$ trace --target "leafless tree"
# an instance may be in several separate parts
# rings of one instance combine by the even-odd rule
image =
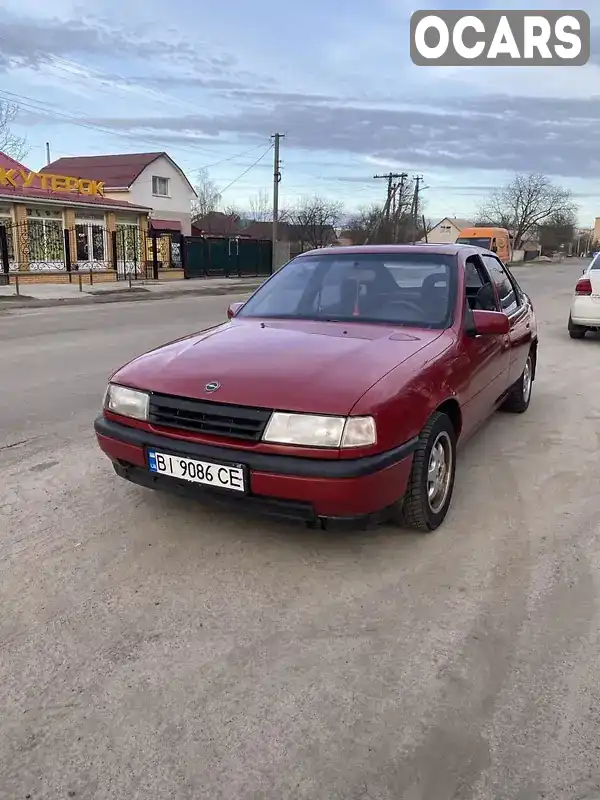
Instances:
[[[478,216],[478,222],[507,228],[513,231],[515,249],[520,249],[527,235],[537,231],[538,227],[557,214],[576,214],[577,208],[573,201],[571,191],[554,184],[549,177],[538,173],[527,174],[517,174],[509,184],[496,190],[480,208]]]
[[[295,235],[303,248],[318,248],[327,246],[337,241],[335,230],[342,218],[343,210],[343,203],[314,195],[315,196],[302,198],[295,207],[283,212],[281,216],[282,221],[294,227],[294,232],[289,235]]]
[[[554,213],[541,224],[537,229],[537,234],[542,250],[542,254],[547,255],[560,251],[566,251],[568,254],[576,244],[577,239],[576,228],[577,218],[575,212],[569,209],[568,211],[561,210]]]
[[[272,220],[272,211],[271,200],[268,191],[264,189],[260,189],[257,194],[251,197],[249,203],[250,208],[249,219],[254,222],[267,222]]]
[[[221,196],[215,184],[210,177],[206,169],[202,169],[198,175],[198,180],[195,187],[197,196],[192,203],[192,221],[204,217],[212,212],[217,211],[221,200]]]
[[[349,218],[345,231],[347,235],[351,240],[354,245],[363,245],[373,236],[379,226],[384,213],[384,209],[381,205],[373,204],[372,206],[360,208],[357,213]]]
[[[18,161],[23,160],[27,155],[29,151],[26,138],[18,135],[13,132],[11,127],[18,115],[20,106],[0,99],[0,151],[13,158]]]

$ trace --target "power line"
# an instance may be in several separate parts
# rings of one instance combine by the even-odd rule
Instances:
[[[65,80],[73,81],[73,69],[85,73],[85,79],[90,83],[90,75],[112,93],[116,89],[129,94],[130,90],[124,87],[124,82],[115,81],[115,76],[97,69],[78,62],[51,54],[48,54],[47,58],[55,68],[66,73],[69,77],[56,76]],[[140,94],[139,88],[142,94],[165,99],[182,107],[187,107],[197,111],[197,105],[159,90],[141,85],[135,92]],[[21,43],[0,35],[0,41],[21,48]],[[61,66],[61,62],[72,67],[72,70]],[[217,153],[217,151],[204,148],[205,152]]]
[[[246,169],[236,178],[227,185],[224,189],[220,190],[220,194],[224,193],[242,178],[262,160],[272,148],[274,146],[269,144],[269,147],[263,152],[261,156]]]
[[[26,110],[32,110],[50,117],[59,119],[73,125],[136,142],[142,142],[156,147],[160,143],[155,139],[147,139],[143,137],[113,130],[107,127],[82,121],[81,119],[55,109],[48,108],[42,101],[24,95],[20,95],[1,89],[0,97]],[[242,152],[213,163],[212,166],[237,158],[261,147],[262,143]],[[177,149],[196,153],[204,148],[192,145],[178,144]],[[208,167],[201,167],[191,171],[198,171]]]

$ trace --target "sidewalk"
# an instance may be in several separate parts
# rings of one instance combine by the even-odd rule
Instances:
[[[214,296],[250,293],[264,282],[265,278],[219,279],[200,278],[173,282],[135,281],[130,287],[128,282],[116,283],[101,283],[91,286],[87,284],[80,288],[78,283],[68,284],[43,284],[29,283],[19,286],[19,295],[13,282],[8,286],[0,286],[0,311],[9,309],[22,308],[85,305],[103,303],[169,299],[185,296]]]

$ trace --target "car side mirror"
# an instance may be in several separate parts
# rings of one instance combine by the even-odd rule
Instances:
[[[227,312],[227,316],[230,321],[238,312],[244,304],[243,302],[237,302],[231,303],[228,307]]]
[[[510,324],[508,316],[502,312],[492,311],[472,310],[472,323],[469,327],[468,332],[470,336],[481,336],[508,335],[510,328]]]

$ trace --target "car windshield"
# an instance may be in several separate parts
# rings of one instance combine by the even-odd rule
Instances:
[[[278,318],[382,323],[431,328],[445,328],[451,324],[456,295],[457,256],[437,253],[337,254],[330,253],[296,257],[271,278],[240,310],[238,317]]]
[[[466,244],[486,249],[491,249],[491,238],[480,237],[480,238],[463,237],[456,240],[456,243],[462,244]]]

